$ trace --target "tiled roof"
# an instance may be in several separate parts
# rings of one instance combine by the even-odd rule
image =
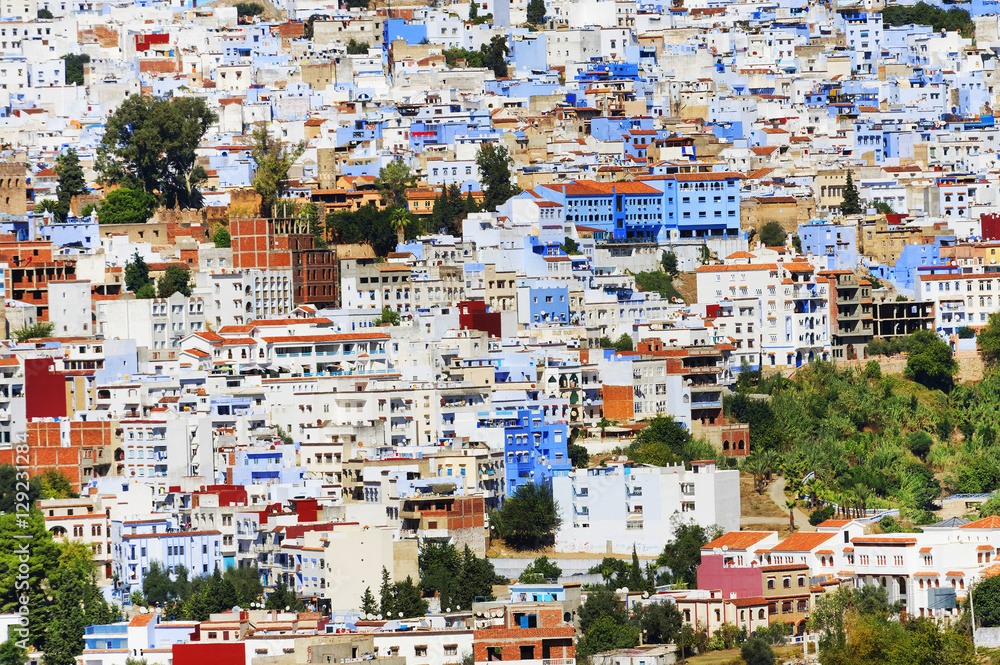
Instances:
[[[815,532],[809,533],[799,532],[780,542],[779,544],[772,548],[772,552],[787,551],[793,551],[797,552],[810,551],[823,544],[837,535],[833,533],[827,533]]]
[[[717,548],[727,547],[730,550],[746,550],[770,536],[774,532],[738,531],[727,533],[712,541],[703,546],[701,550],[711,550]]]

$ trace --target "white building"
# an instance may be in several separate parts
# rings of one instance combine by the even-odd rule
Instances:
[[[562,551],[630,553],[634,547],[639,553],[654,554],[660,552],[673,535],[672,520],[692,521],[705,527],[717,525],[726,530],[739,530],[740,510],[739,472],[718,470],[713,461],[692,463],[689,470],[682,465],[663,467],[634,466],[622,463],[610,463],[607,468],[573,470],[569,475],[552,477],[553,495],[559,506],[562,524],[556,534],[556,549]]]

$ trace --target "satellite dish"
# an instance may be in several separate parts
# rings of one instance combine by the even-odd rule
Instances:
[[[623,587],[622,592],[628,595],[629,591],[628,587]]]
[[[378,621],[379,620],[382,620],[382,615],[380,612],[377,616]]]

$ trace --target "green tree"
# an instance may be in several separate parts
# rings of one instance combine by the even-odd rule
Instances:
[[[367,587],[362,597],[360,610],[363,619],[365,615],[374,615],[378,613],[378,604],[372,592],[370,587]]]
[[[625,451],[629,458],[638,463],[660,466],[709,458],[714,458],[715,452],[711,445],[693,440],[688,430],[670,416],[657,416],[651,419]]]
[[[392,614],[393,606],[393,589],[392,584],[388,570],[383,566],[381,576],[379,608],[380,612],[385,618]]]
[[[619,352],[628,352],[633,350],[633,342],[631,337],[628,334],[624,333],[614,342],[614,349]]]
[[[142,591],[147,602],[152,605],[163,605],[174,596],[173,582],[167,571],[162,567],[158,561],[151,561],[149,567],[149,569],[143,580]]]
[[[661,256],[661,264],[664,272],[672,276],[676,276],[678,273],[678,259],[676,253],[672,251],[664,251]]]
[[[292,146],[286,146],[280,138],[271,135],[264,125],[252,131],[253,149],[251,155],[256,167],[252,183],[254,189],[261,198],[261,214],[265,217],[270,217],[275,214],[275,207],[284,196],[287,190],[289,170],[304,152],[305,144],[301,142]]]
[[[1000,358],[1000,311],[990,315],[987,325],[978,333],[977,340],[977,344],[979,351],[984,363],[989,366],[994,366]]]
[[[325,209],[315,202],[311,201],[301,206],[296,214],[299,220],[305,223],[308,231],[314,238],[316,247],[321,249],[326,247]]]
[[[675,517],[672,521],[673,527],[673,539],[667,543],[656,562],[657,567],[666,566],[670,571],[670,579],[676,582],[682,582],[690,588],[697,588],[697,568],[701,561],[701,548],[709,542],[721,534],[721,530],[715,526],[706,529],[702,526],[693,522],[685,522],[680,520]]]
[[[589,453],[586,447],[582,445],[574,443],[570,443],[568,446],[568,456],[575,468],[587,468],[589,465]]]
[[[870,206],[874,209],[880,214],[885,215],[896,214],[890,203],[886,201],[882,200],[877,200]]]
[[[622,605],[614,591],[606,587],[601,587],[593,591],[589,591],[585,602],[579,607],[578,614],[580,630],[586,634],[595,623],[602,617],[609,617],[616,625],[624,625],[627,621],[627,615]]]
[[[558,514],[558,506],[552,495],[551,489],[541,484],[527,483],[517,487],[508,497],[499,512],[499,523],[503,525],[503,531],[500,535],[508,545],[517,548],[538,547],[544,542],[550,540],[561,523],[561,519]]]
[[[519,578],[520,583],[533,584],[542,583],[548,580],[554,580],[559,578],[562,574],[561,568],[545,556],[537,558],[524,569]]]
[[[65,85],[84,85],[84,66],[92,60],[88,54],[69,54],[60,57],[65,61]]]
[[[260,601],[265,592],[261,581],[258,566],[229,567],[223,574],[223,580],[232,585],[236,598],[236,604],[244,608],[249,607],[251,603]]]
[[[774,652],[770,644],[758,637],[750,639],[742,645],[740,655],[747,665],[773,665],[776,660]]]
[[[100,224],[143,224],[151,218],[156,209],[157,201],[155,196],[139,189],[121,187],[108,193],[102,201],[98,210]]]
[[[212,237],[212,240],[216,248],[231,248],[231,235],[229,229],[221,225]]]
[[[651,602],[634,606],[631,621],[641,632],[643,644],[668,644],[675,643],[681,628],[682,620],[681,614],[674,603],[655,603]]]
[[[468,21],[474,21],[478,16],[478,9],[479,9],[477,0],[470,3],[468,15]]]
[[[502,36],[493,36],[489,42],[481,45],[480,50],[482,54],[482,65],[493,71],[495,77],[499,79],[508,77],[508,66],[506,60],[509,53],[506,37]]]
[[[383,204],[391,208],[407,210],[407,189],[415,185],[415,178],[411,173],[410,169],[402,159],[398,158],[381,168],[375,182],[377,188],[381,195]]]
[[[95,167],[101,181],[107,184],[120,184],[130,189],[141,190],[150,195],[157,194],[158,203],[170,208],[201,208],[202,197],[198,187],[207,180],[207,171],[196,163],[196,150],[209,127],[218,120],[204,99],[195,97],[155,98],[135,94],[127,97],[106,123],[106,130],[98,151]]]
[[[835,509],[831,506],[827,505],[813,510],[809,515],[808,520],[811,526],[816,526],[825,521],[833,518],[835,514]]]
[[[366,42],[359,42],[352,38],[347,44],[346,51],[348,55],[367,55],[369,48],[369,44]]]
[[[91,217],[93,213],[97,211],[97,205],[94,203],[87,203],[80,209],[79,216],[82,218],[87,218]]]
[[[617,623],[611,616],[602,616],[589,626],[588,630],[584,632],[584,636],[577,645],[577,655],[586,656],[611,650],[632,648],[639,643],[639,628],[627,623]]]
[[[921,431],[916,431],[907,435],[907,446],[914,455],[921,459],[925,459],[930,451],[933,443],[931,436],[927,432]]]
[[[304,610],[304,603],[297,596],[293,590],[283,583],[279,583],[275,585],[275,590],[268,594],[265,603],[265,609],[283,610],[287,608],[291,611],[300,611]]]
[[[401,318],[399,313],[389,307],[384,307],[379,317],[373,320],[372,325],[375,326],[380,326],[386,324],[393,326],[400,326]]]
[[[397,618],[406,618],[421,617],[425,615],[428,609],[428,603],[422,598],[419,590],[413,582],[411,577],[407,576],[403,582],[396,582],[393,586],[393,609]]]
[[[520,192],[520,188],[511,183],[511,169],[513,162],[505,146],[491,143],[484,143],[477,152],[476,159],[480,182],[484,190],[483,209],[487,211],[495,211],[497,207]]]
[[[404,241],[406,227],[409,221],[407,212],[402,208],[397,208],[393,210],[390,219],[390,225],[397,234],[397,244],[402,244]]]
[[[244,19],[260,15],[264,13],[264,6],[256,2],[240,2],[236,4],[238,19]]]
[[[972,601],[975,608],[977,627],[995,627],[1000,626],[1000,576],[992,576],[984,579],[977,583],[972,591]]]
[[[588,574],[600,574],[604,581],[605,586],[609,588],[620,588],[626,585],[626,580],[628,576],[628,566],[623,560],[613,557],[605,556],[600,563],[593,566],[588,570]]]
[[[947,343],[942,340],[931,330],[918,330],[910,336],[909,353],[905,370],[905,376],[931,389],[939,389],[946,393],[950,391],[954,384],[954,376],[958,370],[958,366]]]
[[[53,19],[54,17],[52,13],[47,8],[42,8],[37,11],[37,19]]]
[[[771,247],[782,246],[784,245],[787,234],[781,224],[775,221],[769,221],[761,229],[759,233],[759,240],[766,246]]]
[[[45,498],[39,477],[35,476],[28,480],[25,475],[19,476],[18,468],[11,464],[1,464],[0,469],[0,514],[12,514],[16,512],[18,503],[28,506],[34,506],[37,500]],[[27,483],[27,489],[17,487],[18,481]],[[17,494],[23,491],[27,497],[21,497],[21,501],[17,500]]]
[[[190,282],[191,275],[189,271],[176,265],[169,265],[158,281],[157,286],[157,294],[159,298],[166,298],[179,291],[183,296],[190,296],[192,291],[192,286]]]
[[[439,594],[442,609],[469,609],[477,599],[493,600],[492,588],[494,584],[506,583],[504,579],[496,575],[493,564],[489,560],[478,558],[466,545],[461,552],[450,543],[425,542],[421,548],[418,560],[421,582],[420,586],[423,596],[428,597]]]
[[[546,10],[544,0],[530,0],[527,6],[527,19],[528,23],[537,26],[542,24],[545,19]]]
[[[70,210],[72,197],[86,192],[86,184],[83,170],[79,162],[79,156],[75,149],[69,148],[56,159],[55,170],[58,176],[57,195],[57,206],[56,213],[59,221],[65,222]]]
[[[0,646],[0,665],[26,665],[28,652],[20,646],[16,638],[12,636],[5,641]]]
[[[30,339],[46,338],[51,337],[54,330],[54,324],[50,322],[37,322],[12,332],[13,336],[20,344]]]
[[[859,193],[854,183],[852,172],[848,169],[846,177],[846,183],[842,195],[842,200],[840,206],[841,215],[855,215],[862,214],[863,210],[860,199]]]

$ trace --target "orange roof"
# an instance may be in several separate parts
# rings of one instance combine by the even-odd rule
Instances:
[[[979,551],[991,551],[995,548],[989,545],[981,545],[976,548],[978,552]]]
[[[564,185],[551,183],[540,185],[556,192],[564,192],[568,196],[598,196],[611,195],[613,192],[617,194],[663,194],[659,190],[639,182],[609,182],[605,183],[588,180],[579,180]]]
[[[781,551],[810,551],[825,543],[837,534],[831,533],[824,533],[810,532],[812,533],[799,532],[785,539],[772,549],[772,552]]]
[[[820,523],[817,527],[822,527],[837,528],[845,526],[850,524],[853,520],[839,520],[829,519]]]
[[[731,550],[746,550],[773,534],[773,532],[736,531],[727,533],[712,541],[703,546],[702,550],[726,547]]]
[[[949,576],[964,577],[965,573],[961,571],[949,571],[944,575]]]
[[[156,615],[152,614],[140,614],[133,616],[129,623],[129,627],[138,627],[147,626],[152,620]]]
[[[252,345],[257,343],[256,340],[250,337],[243,337],[239,338],[232,338],[224,339],[221,343],[222,346],[237,345]]]
[[[985,568],[980,571],[980,577],[983,579],[1000,575],[1000,563],[994,564]]]
[[[211,356],[207,353],[198,349],[189,349],[183,352],[188,354],[193,355],[200,358],[206,358]]]
[[[364,334],[352,333],[347,334],[321,335],[300,335],[262,338],[264,342],[269,344],[280,343],[289,343],[302,342],[306,343],[362,340],[379,339],[390,339],[389,335],[382,333],[368,333]]]
[[[1000,516],[991,516],[970,523],[962,526],[959,528],[966,529],[991,529],[1000,528]]]
[[[922,547],[924,548],[920,548],[919,552],[922,553],[928,553],[932,551],[932,548],[930,547]]]
[[[914,576],[927,577],[935,577],[939,576],[939,574],[935,572],[919,572],[914,574]]]
[[[332,324],[331,320],[327,318],[310,318],[306,319],[296,318],[291,318],[287,319],[261,319],[252,321],[250,325],[257,326],[273,326],[284,325],[307,324]]]
[[[776,270],[778,265],[771,263],[766,264],[746,264],[724,265],[705,265],[697,267],[696,272],[734,271],[741,270]]]
[[[219,329],[218,332],[221,335],[227,334],[242,333],[247,333],[251,332],[254,326],[252,325],[244,325],[240,326],[232,325],[227,325]]]

